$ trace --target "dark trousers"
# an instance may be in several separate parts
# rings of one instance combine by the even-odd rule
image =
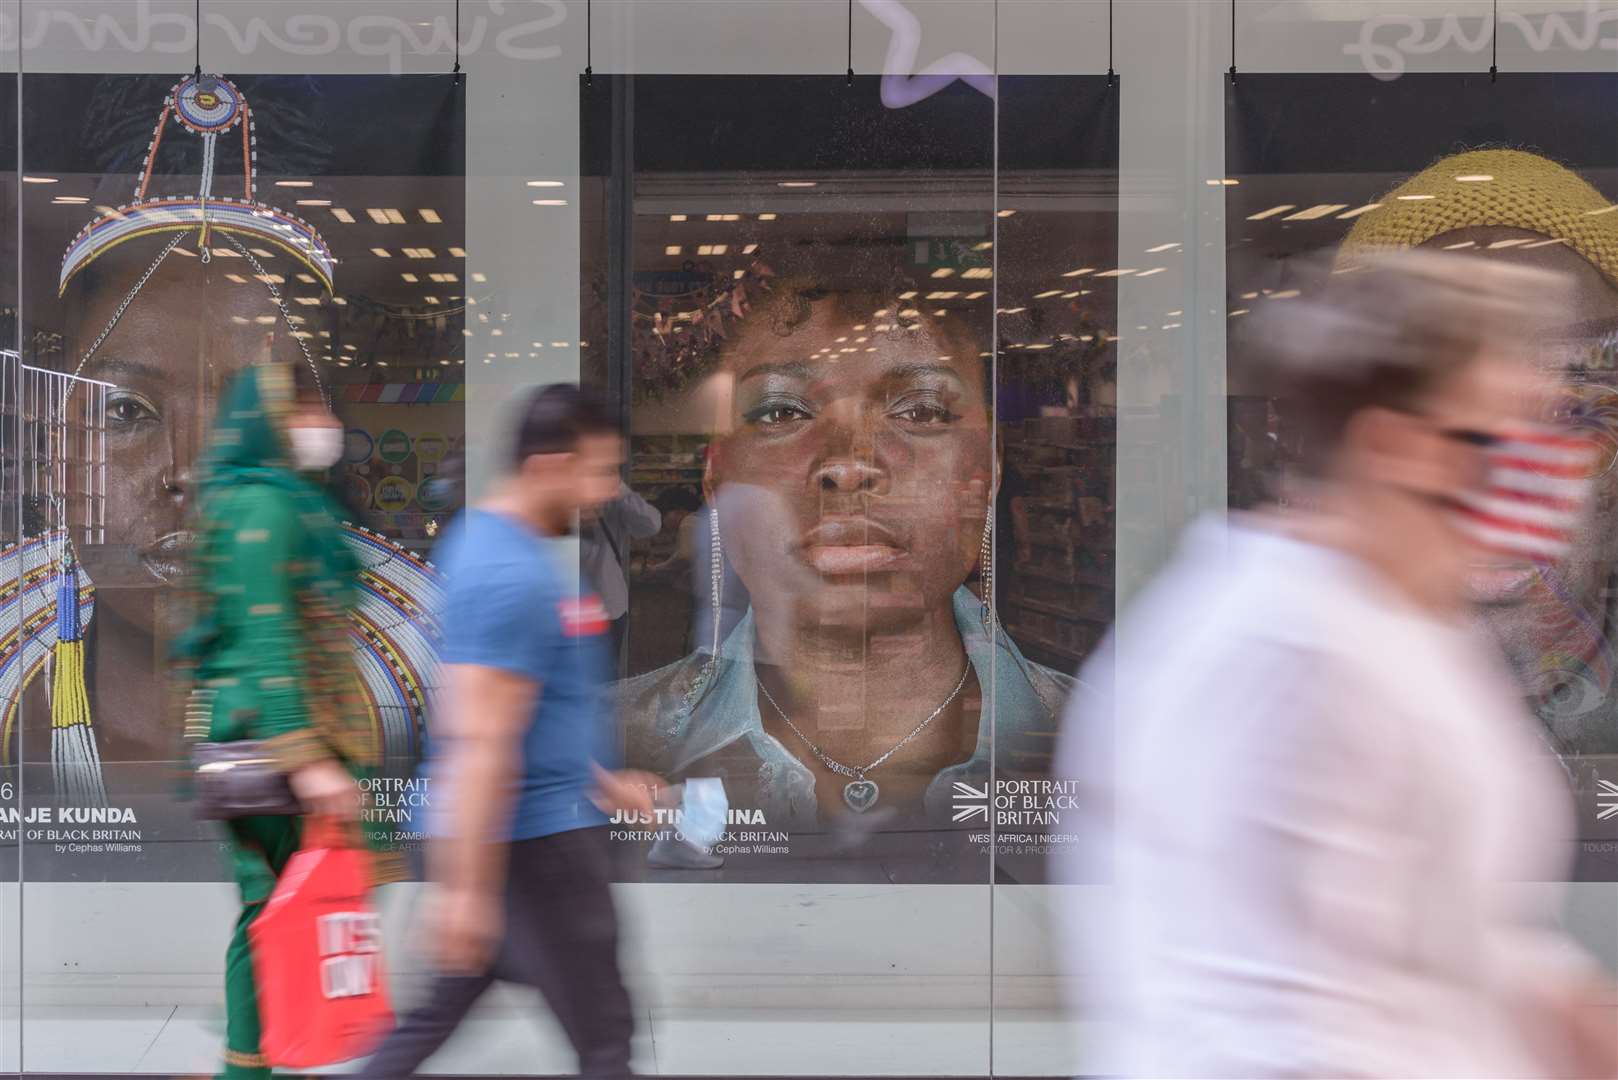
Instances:
[[[492,971],[480,976],[436,976],[426,1001],[401,1021],[357,1075],[372,1080],[396,1080],[413,1075],[422,1062],[441,1047],[480,995],[497,979],[539,988],[579,1055],[579,1076],[615,1080],[629,1076],[630,1040],[633,1028],[632,1007],[618,967],[616,918],[609,887],[610,857],[606,828],[588,828],[512,843],[506,889],[505,935]]]

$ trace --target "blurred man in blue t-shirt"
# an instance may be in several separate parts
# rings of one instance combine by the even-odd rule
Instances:
[[[579,1055],[581,1076],[627,1077],[633,1012],[618,968],[616,920],[610,892],[605,810],[651,812],[656,776],[613,769],[613,731],[603,691],[608,669],[607,612],[586,581],[575,590],[548,541],[569,532],[577,513],[618,493],[623,442],[602,409],[573,385],[552,385],[532,392],[519,419],[511,472],[491,497],[468,509],[447,533],[438,554],[447,585],[442,616],[444,677],[429,766],[435,810],[428,866],[439,887],[432,930],[440,971],[423,1006],[405,1017],[360,1074],[374,1079],[408,1076],[445,1041],[477,998],[498,978],[540,988]]]

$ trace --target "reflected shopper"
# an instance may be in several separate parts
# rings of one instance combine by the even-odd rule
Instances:
[[[620,483],[617,494],[598,508],[588,507],[580,511],[580,571],[595,586],[609,622],[610,667],[614,676],[621,674],[626,658],[626,629],[629,595],[627,576],[631,541],[647,539],[656,535],[662,527],[662,514],[626,484]]]
[[[379,750],[358,682],[346,625],[357,569],[317,478],[341,456],[342,428],[326,407],[323,391],[309,366],[272,364],[245,368],[226,386],[205,459],[198,520],[197,619],[174,645],[181,671],[192,681],[196,719],[207,719],[206,737],[214,743],[256,739],[281,766],[306,813],[338,818],[354,829],[362,799],[355,778],[376,762]],[[223,1076],[237,1080],[271,1076],[259,1050],[260,1026],[248,931],[301,840],[303,817],[251,816],[228,821],[232,867],[242,905],[226,959],[227,1050]],[[377,857],[372,864],[377,881],[397,878],[397,859]]]
[[[429,938],[440,968],[421,1006],[406,1016],[361,1073],[372,1078],[408,1077],[443,1044],[478,998],[498,978],[539,988],[579,1055],[579,1074],[595,1078],[628,1076],[633,1015],[618,965],[617,923],[610,889],[610,852],[604,810],[650,814],[657,777],[602,768],[614,758],[615,733],[603,691],[608,674],[605,610],[586,580],[575,590],[554,540],[568,534],[576,514],[615,497],[623,443],[601,408],[574,386],[554,385],[530,393],[519,416],[509,472],[490,498],[470,508],[446,533],[439,554],[446,581],[442,655],[445,668],[429,763],[436,815],[427,864],[437,887]]]
[[[1493,643],[1471,620],[1465,591],[1479,561],[1549,559],[1568,545],[1584,488],[1577,464],[1593,447],[1552,424],[1555,385],[1526,362],[1530,344],[1569,316],[1571,283],[1550,271],[1443,253],[1360,254],[1347,259],[1319,297],[1291,300],[1268,330],[1270,392],[1302,441],[1297,473],[1284,481],[1287,505],[1195,524],[1169,568],[1135,603],[1089,666],[1064,731],[1060,770],[1082,782],[1084,856],[1065,868],[1068,880],[1107,884],[1108,909],[1095,905],[1073,924],[1071,968],[1092,992],[1085,1017],[1120,1040],[1097,1068],[1130,1077],[1493,1077],[1614,1076],[1618,1062],[1607,1006],[1614,989],[1555,927],[1560,901],[1552,882],[1566,880],[1571,824],[1566,788]]]

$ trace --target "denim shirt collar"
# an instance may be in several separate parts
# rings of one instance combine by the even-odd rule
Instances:
[[[786,793],[790,802],[800,807],[813,806],[815,778],[811,770],[764,729],[758,705],[753,615],[750,610],[721,644],[719,660],[710,679],[696,686],[677,718],[679,757],[674,763],[677,771],[739,740],[746,740],[759,758],[771,786]],[[963,586],[951,598],[955,622],[983,693],[976,747],[969,760],[943,769],[928,787],[927,801],[947,795],[953,780],[988,777],[998,716],[1001,736],[1047,720],[1062,706],[1054,689],[1060,682],[1027,661],[996,621],[992,636],[983,626],[981,601]],[[1036,679],[1052,684],[1043,693],[1035,684]],[[691,658],[694,664],[707,664],[706,654]]]

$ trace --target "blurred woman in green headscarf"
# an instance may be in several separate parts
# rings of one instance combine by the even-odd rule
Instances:
[[[206,729],[188,733],[214,741],[260,740],[282,767],[307,815],[331,815],[350,827],[360,818],[361,794],[357,781],[376,760],[381,739],[364,701],[346,630],[357,569],[318,478],[340,457],[343,435],[312,369],[267,363],[239,371],[222,395],[205,462],[198,506],[197,619],[176,644],[176,659],[192,682],[194,702],[206,704]],[[226,963],[227,1045],[223,1077],[269,1077],[259,1049],[260,1027],[247,931],[300,842],[304,817],[260,816],[228,821],[234,875],[243,901]],[[377,861],[374,878],[390,880],[396,867]]]

